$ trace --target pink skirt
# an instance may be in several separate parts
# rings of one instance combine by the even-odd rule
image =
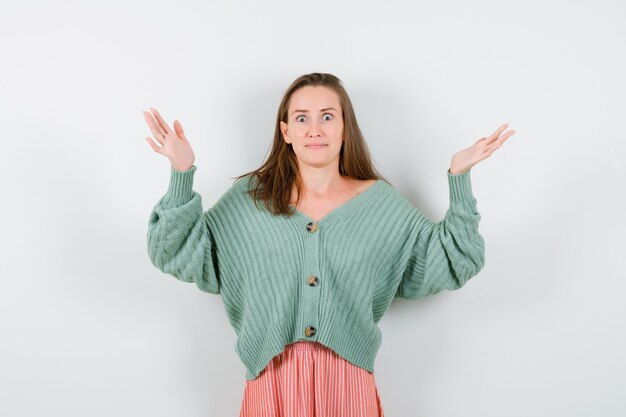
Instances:
[[[241,408],[240,417],[385,417],[373,373],[348,362],[331,349],[316,341],[298,341],[285,346],[285,350],[273,358],[255,380],[246,380]]]

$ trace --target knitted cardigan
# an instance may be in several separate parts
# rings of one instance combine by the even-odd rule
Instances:
[[[395,298],[418,299],[445,289],[457,290],[481,270],[485,262],[485,245],[478,229],[480,217],[471,188],[470,171],[460,174],[447,173],[450,206],[441,222],[431,221],[390,184],[380,179],[364,191],[328,213],[317,223],[296,208],[295,215],[272,215],[259,200],[256,207],[251,195],[245,193],[252,180],[250,175],[235,182],[210,209],[203,212],[201,197],[192,187],[196,168],[194,164],[188,171],[171,170],[168,191],[155,205],[148,222],[147,245],[150,261],[161,271],[185,282],[195,283],[200,290],[213,294],[220,294],[230,323],[237,335],[235,349],[246,369],[245,379],[256,379],[272,358],[283,351],[285,345],[299,340],[316,341],[329,347],[346,360],[373,373],[375,358],[383,337],[377,325]]]

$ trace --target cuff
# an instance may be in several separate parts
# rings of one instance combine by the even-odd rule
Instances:
[[[458,174],[454,174],[450,173],[450,169],[448,169],[447,173],[449,188],[449,196],[451,200],[471,199],[474,197],[471,186],[471,180],[470,175],[471,169],[464,173]]]
[[[185,171],[178,171],[171,167],[170,176],[170,180],[168,189],[163,199],[163,205],[165,208],[172,207],[176,207],[186,203],[193,197],[193,187],[194,175],[197,168],[194,164],[192,167]]]

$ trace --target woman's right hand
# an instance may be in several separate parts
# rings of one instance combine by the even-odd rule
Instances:
[[[182,126],[178,120],[174,120],[174,130],[171,129],[163,119],[155,108],[150,108],[154,114],[154,117],[150,112],[143,111],[147,123],[155,138],[159,142],[161,146],[156,145],[150,137],[145,138],[155,152],[165,155],[170,161],[172,168],[179,171],[185,171],[191,168],[196,160],[192,149],[184,134]]]

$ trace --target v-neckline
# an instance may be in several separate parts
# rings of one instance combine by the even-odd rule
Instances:
[[[347,210],[357,202],[380,188],[384,180],[378,179],[367,188],[358,194],[327,213],[317,221],[290,204],[289,206],[294,210],[295,215],[309,222],[320,224],[324,224]]]

